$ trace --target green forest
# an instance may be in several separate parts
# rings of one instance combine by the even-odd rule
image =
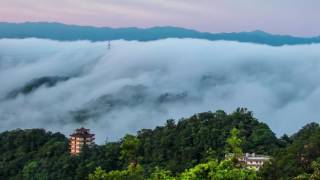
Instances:
[[[126,135],[117,142],[109,142],[91,147],[84,146],[81,153],[76,156],[70,156],[68,137],[58,132],[54,133],[41,129],[19,129],[0,133],[0,179],[19,179],[29,180],[40,179],[49,180],[88,179],[92,180],[105,179],[156,179],[160,180],[193,179],[244,179],[271,179],[320,179],[320,127],[318,123],[311,123],[306,125],[293,135],[284,135],[279,138],[272,131],[267,124],[260,122],[254,117],[252,112],[244,108],[240,108],[229,114],[221,110],[214,112],[205,112],[196,114],[188,118],[177,120],[167,120],[165,124],[151,129],[142,129],[133,135]],[[237,162],[237,157],[246,152],[268,155],[273,158],[258,171],[247,168]],[[225,159],[225,153],[232,153],[232,157]]]

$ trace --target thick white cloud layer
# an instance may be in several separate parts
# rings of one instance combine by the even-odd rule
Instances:
[[[110,141],[121,137],[126,133],[133,133],[142,128],[153,128],[164,123],[166,119],[186,117],[198,112],[221,109],[231,112],[238,107],[246,107],[253,111],[256,117],[265,122],[279,135],[283,133],[293,133],[306,123],[319,120],[320,103],[320,45],[307,45],[274,47],[244,43],[218,41],[212,42],[203,40],[183,39],[171,39],[148,42],[138,42],[116,41],[112,42],[112,47],[109,51],[105,42],[92,43],[87,41],[68,42],[34,39],[15,40],[11,39],[1,39],[0,44],[0,131],[18,128],[33,128],[40,127],[55,131],[60,131],[68,135],[73,129],[82,125],[91,128],[96,135],[99,143],[103,142],[107,136]],[[45,76],[67,76],[72,78],[66,81],[60,82],[53,87],[42,86],[28,95],[20,95],[14,98],[6,99],[7,94],[33,80]],[[94,115],[82,123],[76,122],[73,117],[73,113],[83,109],[90,110]]]

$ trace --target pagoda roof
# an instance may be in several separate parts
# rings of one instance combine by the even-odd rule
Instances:
[[[82,138],[92,137],[95,135],[90,133],[90,129],[88,129],[81,127],[82,128],[76,129],[74,133],[69,136],[74,137],[84,137]]]

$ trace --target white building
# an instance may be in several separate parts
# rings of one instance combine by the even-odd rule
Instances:
[[[258,170],[259,170],[259,168],[263,166],[264,163],[270,160],[270,157],[269,156],[261,155],[256,155],[255,153],[249,154],[251,153],[245,153],[245,155],[240,158],[239,161],[244,163],[248,168],[254,168]]]
[[[249,154],[251,153],[245,153],[242,157],[238,158],[239,162],[244,164],[246,167],[251,168],[258,170],[262,167],[264,163],[270,160],[271,158],[270,156],[260,155],[256,155],[255,153]],[[228,154],[224,157],[228,158],[232,157],[232,154]]]

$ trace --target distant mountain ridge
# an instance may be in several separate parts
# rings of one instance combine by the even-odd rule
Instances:
[[[147,28],[137,28],[133,27],[123,28],[95,27],[88,26],[68,25],[59,23],[39,22],[13,23],[0,22],[0,38],[32,38],[30,37],[65,41],[82,40],[98,41],[115,40],[123,39],[126,40],[149,41],[170,38],[191,38],[211,40],[222,40],[265,44],[273,46],[290,45],[305,44],[320,43],[320,36],[316,37],[297,37],[286,35],[276,35],[267,33],[259,30],[250,32],[226,33],[215,33],[203,32],[177,27],[168,26]]]

